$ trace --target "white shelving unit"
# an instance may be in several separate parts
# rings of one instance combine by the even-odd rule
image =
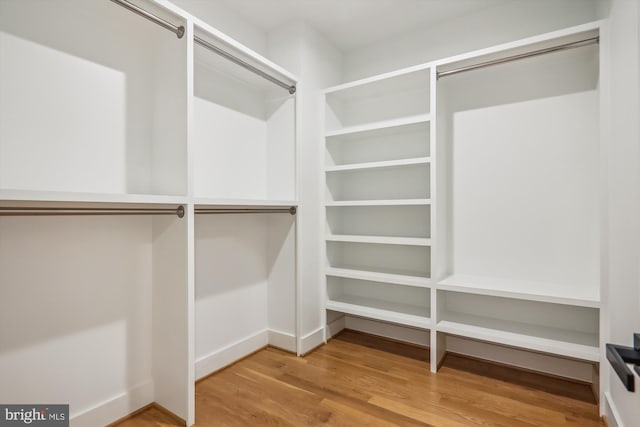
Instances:
[[[513,348],[591,363],[600,362],[599,203],[593,189],[598,188],[599,46],[591,44],[534,57],[436,79],[434,74],[597,37],[601,24],[596,22],[452,57],[326,89],[326,122],[325,273],[328,289],[327,310],[415,328],[430,329],[431,369],[435,372],[447,349],[447,335],[498,345],[499,349]],[[427,316],[415,323],[411,306],[417,300],[419,307],[429,307]],[[430,292],[428,301],[420,300],[417,287]]]
[[[295,95],[202,48],[195,38],[218,47],[293,87],[296,77],[165,0],[134,0],[135,5],[185,31],[181,37],[110,1],[6,1],[0,2],[0,244],[0,335],[2,339],[0,400],[7,403],[44,402],[70,403],[71,426],[105,426],[155,401],[191,425],[195,423],[195,380],[268,344],[297,353],[297,281],[296,215],[297,200],[296,175]]]
[[[600,362],[599,321],[600,294],[599,273],[600,250],[598,197],[593,196],[598,185],[599,121],[599,46],[591,44],[584,46],[441,78],[438,84],[438,157],[441,174],[438,178],[440,201],[438,214],[440,235],[449,246],[439,246],[441,263],[436,269],[436,336],[431,342],[446,347],[446,334],[588,362]],[[597,37],[600,23],[593,23],[435,62],[438,72]],[[438,363],[443,353],[438,351],[433,362]]]
[[[432,203],[433,160],[432,156],[433,108],[430,98],[432,70],[425,67],[380,78],[339,86],[325,91],[326,105],[325,213],[326,231],[325,241],[327,298],[325,309],[335,312],[427,330],[431,329],[431,247],[433,243],[431,215]]]

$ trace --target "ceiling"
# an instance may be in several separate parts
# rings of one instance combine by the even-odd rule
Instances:
[[[264,32],[269,32],[288,23],[301,20],[311,25],[321,32],[337,47],[345,51],[363,47],[392,36],[424,26],[431,26],[443,21],[491,7],[506,3],[512,0],[220,0],[227,7]]]

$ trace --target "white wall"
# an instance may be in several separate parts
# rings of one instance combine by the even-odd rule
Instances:
[[[567,27],[599,19],[601,11],[598,0],[516,0],[505,5],[489,8],[476,13],[459,17],[428,28],[419,28],[375,44],[345,53],[344,79],[348,81],[446,57],[465,52]]]
[[[322,237],[321,232],[325,227],[320,223],[322,210],[321,169],[323,150],[322,125],[320,119],[323,106],[320,89],[336,84],[341,80],[342,53],[326,41],[320,33],[304,23],[295,23],[268,35],[268,55],[270,59],[298,75],[301,80],[298,86],[298,160],[299,164],[298,187],[298,196],[300,204],[298,220],[298,238],[300,262],[301,294],[301,334],[306,338],[303,343],[303,353],[307,346],[317,345],[318,332],[322,327],[322,317],[324,297],[323,282],[321,278],[320,252]]]
[[[603,101],[610,104],[609,127],[604,146],[607,159],[607,228],[608,236],[607,268],[603,277],[603,288],[606,305],[605,325],[609,327],[603,331],[605,341],[625,345],[631,345],[633,332],[640,332],[640,272],[638,268],[640,253],[638,242],[640,231],[640,176],[638,166],[640,155],[640,135],[638,121],[640,114],[639,78],[640,74],[640,8],[637,0],[613,0],[611,4],[610,21],[610,77],[605,84],[610,84],[610,98]],[[627,392],[619,379],[606,363],[609,379],[602,382],[610,404],[619,416],[616,420],[611,412],[607,414],[611,425],[634,427],[640,418],[640,394]]]

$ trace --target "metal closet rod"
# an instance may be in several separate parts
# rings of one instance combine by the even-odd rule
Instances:
[[[182,38],[185,32],[184,26],[177,26],[137,6],[126,0],[110,0],[113,2],[127,9],[132,12],[137,14],[163,27],[164,28],[169,30],[176,34],[178,38]]]
[[[287,208],[220,208],[199,208],[195,209],[195,214],[245,214],[268,213],[288,213],[291,215],[296,215],[298,209],[294,206]]]
[[[197,36],[194,36],[194,42],[214,52],[240,66],[285,89],[291,94],[296,93],[296,86],[286,83],[275,77],[222,49]],[[177,26],[133,4],[127,0],[110,0],[113,2],[151,21],[175,33],[178,38],[182,38],[185,32],[184,26]]]
[[[287,90],[290,94],[294,94],[296,91],[296,86],[288,84],[276,78],[245,61],[218,47],[195,35],[194,40],[195,43],[209,50],[252,72],[277,85]]]
[[[176,208],[93,208],[71,207],[0,207],[0,216],[65,216],[88,215],[175,215],[180,218],[184,217],[185,211],[184,206],[181,205]]]
[[[598,43],[599,41],[599,36],[595,36],[595,37],[551,47],[537,50],[525,53],[494,60],[484,62],[437,73],[437,78],[439,78],[477,69],[491,66],[526,58],[546,54],[563,50],[572,49]]]

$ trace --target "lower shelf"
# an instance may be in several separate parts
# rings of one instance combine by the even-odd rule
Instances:
[[[453,312],[449,312],[443,317],[449,320],[443,320],[437,323],[436,330],[442,332],[479,340],[567,357],[594,362],[598,362],[600,358],[597,335],[586,333],[531,324],[509,321]]]
[[[327,301],[326,309],[353,315],[410,326],[426,329],[430,329],[432,324],[430,318],[424,316],[424,313],[429,311],[429,307],[410,305],[350,295],[342,295]]]

